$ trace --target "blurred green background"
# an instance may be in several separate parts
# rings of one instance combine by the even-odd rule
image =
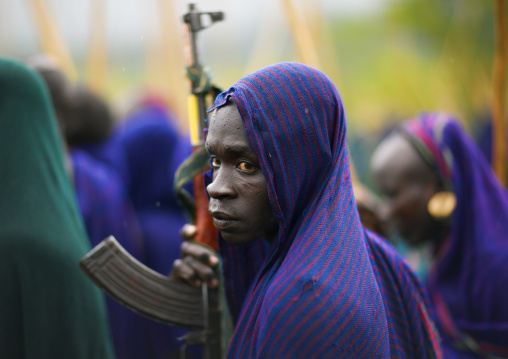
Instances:
[[[483,0],[462,1],[456,0],[341,0],[293,0],[294,8],[300,15],[314,42],[321,69],[334,80],[344,101],[348,120],[349,144],[361,179],[368,182],[366,160],[379,134],[392,124],[414,115],[422,110],[444,110],[456,114],[470,131],[474,131],[479,123],[489,117],[491,102],[492,67],[494,47],[493,2]],[[101,0],[105,5],[103,39],[108,63],[100,90],[115,105],[124,103],[130,94],[141,88],[150,88],[165,94],[179,114],[182,132],[186,129],[185,108],[186,87],[182,66],[181,16],[186,12],[188,2],[164,0]],[[225,11],[226,21],[214,25],[200,35],[202,58],[211,69],[219,85],[225,89],[244,75],[275,62],[302,60],[295,50],[294,39],[282,1],[195,1],[200,11]],[[88,81],[87,56],[90,50],[90,34],[99,27],[100,18],[93,7],[93,0],[40,0],[46,7],[75,64],[80,81]],[[33,0],[0,0],[0,55],[25,58],[41,51],[41,33],[34,19]]]

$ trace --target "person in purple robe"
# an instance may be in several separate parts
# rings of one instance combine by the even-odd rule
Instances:
[[[70,154],[72,169],[72,178],[78,205],[91,245],[94,246],[107,237],[113,235],[123,247],[140,261],[144,261],[144,251],[141,231],[125,187],[122,181],[116,172],[104,164],[94,159],[85,152],[78,150],[71,150]],[[152,325],[149,320],[141,317],[110,298],[106,297],[109,319],[117,359],[133,359],[142,357],[151,350],[150,342],[145,336],[145,329]]]
[[[140,107],[130,116],[112,130],[111,134],[104,139],[100,135],[105,127],[93,125],[99,121],[92,121],[89,116],[84,119],[83,114],[100,117],[105,115],[104,107],[96,103],[99,99],[82,88],[75,91],[72,111],[76,114],[73,135],[70,142],[81,150],[73,151],[73,161],[75,165],[83,164],[89,167],[94,163],[95,167],[93,177],[100,177],[104,186],[106,181],[116,183],[117,193],[121,188],[125,190],[123,194],[128,200],[137,229],[141,234],[142,256],[138,256],[129,247],[125,248],[147,266],[163,274],[169,272],[173,258],[179,255],[180,238],[178,234],[185,218],[173,194],[173,177],[177,167],[190,152],[190,142],[180,137],[166,111],[159,105]],[[182,329],[169,327],[129,313],[133,317],[119,333],[125,338],[118,342],[117,351],[119,358],[133,358],[147,357],[157,359],[178,357],[180,348],[178,338],[187,332]],[[86,204],[91,201],[97,205],[94,196],[86,195],[87,179],[83,178],[75,184],[83,193],[82,202],[86,222]],[[123,313],[128,310],[117,305],[111,313]],[[78,131],[87,127],[97,127],[97,130]],[[93,221],[100,221],[100,216],[94,214]],[[111,211],[120,220],[124,217]],[[91,225],[91,230],[97,230],[96,226]],[[121,225],[132,224],[128,220]],[[121,238],[116,237],[123,246]],[[122,320],[116,320],[116,326]],[[110,194],[116,193],[112,188]],[[191,351],[190,355],[197,354]]]
[[[187,221],[183,209],[177,199],[173,189],[174,176],[178,166],[192,153],[190,141],[187,137],[180,135],[170,114],[161,106],[157,104],[149,104],[136,110],[115,129],[115,140],[125,154],[128,172],[128,190],[143,232],[146,251],[146,265],[159,272],[165,274],[170,272],[172,263],[179,255],[181,240],[179,233],[180,229]]]
[[[432,246],[433,260],[426,282],[433,306],[433,317],[443,340],[442,345],[444,358],[508,358],[508,193],[498,180],[485,157],[453,116],[439,112],[428,112],[405,122],[381,142],[372,156],[372,169],[375,180],[384,197],[381,215],[393,229],[409,243],[415,245],[429,242]]]
[[[206,176],[207,191],[210,198],[208,209],[219,232],[219,244],[228,306],[235,326],[226,358],[441,358],[439,344],[427,311],[425,294],[415,276],[402,259],[384,240],[362,226],[356,206],[351,179],[346,141],[346,120],[343,103],[335,86],[327,76],[317,69],[299,63],[281,63],[266,67],[243,78],[217,97],[209,113],[209,129],[205,144],[212,169]],[[175,261],[172,276],[196,285],[203,281],[214,287],[214,280],[209,277],[210,268],[219,261],[197,243],[187,242],[182,248],[183,258]]]
[[[169,274],[174,259],[179,257],[182,240],[179,234],[182,227],[187,221],[183,209],[178,202],[173,190],[173,178],[178,167],[191,153],[190,139],[180,135],[170,114],[164,107],[157,103],[148,103],[137,108],[114,130],[114,138],[111,142],[118,146],[125,159],[129,195],[131,199],[144,236],[145,264],[152,269],[163,274]],[[167,327],[154,321],[148,330],[148,336],[153,348],[145,357],[156,358],[170,358],[178,356],[180,344],[177,339],[188,331],[182,329]],[[189,357],[197,355],[198,351],[190,350]]]
[[[190,140],[179,134],[172,118],[163,103],[144,97],[135,103],[128,115],[114,126],[107,137],[98,138],[105,126],[98,126],[97,130],[75,131],[72,137],[74,145],[119,175],[126,188],[134,210],[136,219],[142,233],[143,255],[141,262],[157,272],[164,274],[169,273],[173,259],[179,255],[181,240],[179,232],[186,219],[173,191],[173,178],[177,168],[191,152]],[[144,323],[143,329],[139,330],[137,340],[143,343],[131,357],[169,358],[179,356],[180,344],[177,339],[188,331],[182,329],[171,328],[155,322]],[[74,100],[72,109],[76,116],[73,127],[78,130],[92,125],[98,121],[90,121],[90,117],[82,114],[104,116],[103,107],[97,105],[91,106],[97,98],[86,93],[86,89],[82,88],[74,92]],[[189,356],[196,355],[197,351],[190,351]]]

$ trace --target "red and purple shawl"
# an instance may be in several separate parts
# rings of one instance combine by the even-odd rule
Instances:
[[[457,198],[457,204],[453,215],[450,233],[445,243],[438,249],[436,261],[428,276],[428,290],[435,309],[435,322],[443,338],[443,353],[454,358],[481,358],[494,355],[508,357],[508,193],[502,186],[482,153],[454,118],[450,114],[435,112],[425,113],[405,123],[402,129],[425,159],[437,170],[445,184],[454,192]]]
[[[280,229],[270,247],[261,239],[247,245],[231,245],[220,239],[228,303],[236,326],[228,352],[228,358],[440,358],[439,345],[427,312],[425,295],[418,281],[403,260],[381,239],[363,228],[360,222],[352,189],[346,145],[346,123],[342,101],[333,83],[320,71],[298,63],[280,63],[260,70],[240,80],[227,91],[219,95],[210,111],[225,104],[228,98],[232,98],[239,109],[250,145],[258,157],[267,183],[270,202]]]

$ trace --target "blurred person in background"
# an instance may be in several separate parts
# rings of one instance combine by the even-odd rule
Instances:
[[[173,262],[180,254],[181,238],[179,234],[180,229],[187,221],[183,211],[178,202],[173,189],[173,178],[178,167],[191,153],[190,139],[179,134],[173,116],[159,97],[146,93],[130,103],[130,110],[126,112],[126,117],[117,122],[108,136],[101,140],[95,140],[91,136],[75,135],[73,145],[86,152],[102,163],[118,172],[124,182],[143,236],[143,263],[152,269],[163,274],[169,274]],[[152,358],[163,358],[179,356],[180,344],[177,339],[188,331],[169,327],[153,322],[144,327],[142,335],[147,344],[142,355]],[[190,350],[189,358],[197,352]],[[83,122],[88,119],[83,116]],[[84,112],[79,110],[78,115]]]
[[[383,196],[381,215],[394,230],[411,245],[430,244],[432,248],[432,263],[426,282],[433,306],[434,318],[443,340],[443,350],[445,358],[508,357],[508,236],[508,194],[499,182],[484,156],[452,115],[438,112],[429,112],[405,122],[392,134],[386,137],[379,145],[373,155],[371,165],[374,178]]]
[[[217,97],[209,113],[209,129],[205,145],[210,156],[211,170],[204,176],[210,200],[209,209],[219,233],[219,242],[227,301],[235,327],[234,333],[227,353],[227,358],[290,358],[294,357],[395,358],[441,358],[438,342],[426,309],[426,295],[416,278],[397,253],[378,236],[362,227],[354,200],[346,142],[346,122],[343,104],[334,84],[319,70],[297,63],[279,63],[262,69],[243,78]],[[218,284],[210,269],[220,261],[203,245],[187,241],[182,247],[182,258],[174,262],[172,276],[197,286],[204,282],[213,287]]]
[[[78,147],[80,143],[85,142],[90,143],[100,141],[108,137],[114,120],[106,101],[84,86],[76,86],[70,91],[68,103],[63,120],[64,138],[69,150],[72,166],[71,175],[74,181],[78,200],[93,247],[109,235],[113,235],[129,252],[141,261],[144,261],[143,235],[125,184],[119,173],[113,168],[97,160]]]
[[[176,119],[162,99],[155,94],[147,92],[130,102],[130,109],[125,111],[125,117],[116,123],[108,137],[101,141],[94,141],[89,137],[82,136],[74,145],[85,151],[101,162],[117,170],[125,184],[144,235],[144,245],[146,258],[143,262],[153,269],[161,273],[168,273],[171,269],[172,260],[178,256],[181,239],[178,233],[180,229],[187,221],[182,208],[178,202],[173,189],[174,176],[179,166],[193,151],[188,136],[180,134],[176,126]]]
[[[61,132],[64,133],[63,124],[64,126],[64,117],[69,106],[71,86],[67,79],[66,75],[59,69],[58,60],[51,56],[44,54],[38,54],[25,60],[24,63],[30,68],[35,70],[42,78],[49,91],[54,112]]]
[[[129,193],[144,235],[144,244],[146,259],[145,264],[159,273],[166,274],[170,272],[173,261],[179,257],[182,240],[179,234],[181,228],[187,221],[183,211],[177,200],[173,188],[173,181],[177,168],[191,153],[190,139],[179,134],[174,117],[160,101],[154,101],[148,98],[140,102],[132,112],[115,129],[115,141],[125,155],[128,173],[128,185]],[[187,331],[176,328],[169,328],[154,322],[149,333],[152,349],[149,353],[151,358],[161,358],[178,357],[180,345],[177,339]]]
[[[357,182],[353,182],[353,186],[357,208],[359,214],[360,220],[365,228],[373,231],[380,235],[385,236],[383,228],[382,223],[379,216],[379,200],[376,195],[360,182],[356,181]]]
[[[64,166],[64,154],[55,117],[47,90],[40,77],[20,64],[4,59],[0,59],[0,144],[2,148],[0,156],[0,280],[2,287],[0,294],[0,358],[81,358],[85,359],[114,357],[110,336],[105,305],[100,292],[79,269],[78,262],[90,247],[76,204],[72,186]]]
[[[167,274],[171,269],[172,261],[178,257],[181,240],[179,236],[179,230],[186,222],[186,218],[182,209],[178,202],[173,189],[174,176],[178,166],[191,154],[192,150],[189,137],[180,135],[176,127],[173,115],[160,104],[149,103],[139,107],[126,118],[115,130],[115,136],[126,156],[128,172],[129,192],[144,234],[147,259],[146,264],[158,272]]]
[[[96,160],[85,152],[74,146],[82,140],[99,141],[108,136],[113,122],[113,118],[105,101],[85,87],[70,84],[56,62],[46,55],[39,55],[28,60],[27,64],[40,74],[49,90],[63,140],[67,162],[67,171],[72,181],[79,210],[87,232],[90,243],[93,247],[112,234],[126,250],[140,260],[144,262],[144,253],[141,230],[125,186],[116,170]],[[106,300],[111,329],[116,355],[119,359],[133,359],[143,357],[150,347],[145,328],[151,325],[150,321],[132,312],[107,296]]]
[[[114,116],[108,104],[105,99],[94,92],[84,85],[74,85],[70,90],[68,96],[68,112],[64,119],[63,129],[65,139],[70,148],[76,148],[83,143],[96,143],[105,140],[110,136],[115,120]]]

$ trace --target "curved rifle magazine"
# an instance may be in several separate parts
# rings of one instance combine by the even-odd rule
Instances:
[[[116,240],[113,236],[109,236],[99,244],[80,260],[80,267],[94,283],[112,298],[131,310],[143,316],[167,325],[199,330],[205,328],[203,308],[203,296],[201,288],[195,288],[185,283],[173,280],[154,271],[137,260],[126,251]]]

